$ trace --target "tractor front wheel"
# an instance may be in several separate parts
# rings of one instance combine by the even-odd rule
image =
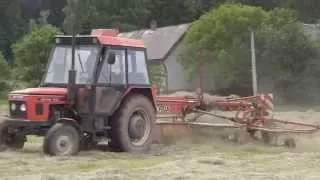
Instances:
[[[155,119],[155,111],[152,103],[147,97],[140,95],[135,94],[126,99],[116,114],[114,120],[113,118],[111,128],[112,126],[111,140],[113,147],[119,147],[120,151],[135,153],[141,153],[145,152],[149,149],[152,142],[152,132],[154,127]]]
[[[44,139],[43,148],[44,153],[49,155],[56,156],[64,156],[73,155],[77,154],[80,148],[80,135],[77,129],[73,126],[67,123],[57,123],[49,129]]]
[[[14,132],[10,133],[9,131],[9,127],[10,127],[6,121],[0,123],[0,151],[3,151],[7,149],[14,150],[22,149],[24,146],[26,140],[26,136],[19,131]]]

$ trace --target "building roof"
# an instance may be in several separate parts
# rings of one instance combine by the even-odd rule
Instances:
[[[148,60],[163,60],[170,51],[183,36],[187,30],[190,24],[179,24],[181,25],[177,25],[162,27],[158,28],[154,30],[150,29],[146,29],[129,32],[126,32],[118,34],[118,36],[123,37],[143,40],[146,48],[147,48],[147,52]]]

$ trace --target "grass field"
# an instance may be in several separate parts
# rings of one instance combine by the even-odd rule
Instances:
[[[295,149],[289,149],[282,147],[270,147],[255,143],[253,144],[249,143],[240,145],[222,141],[216,138],[208,138],[183,140],[179,141],[175,144],[158,146],[153,147],[151,153],[140,155],[136,155],[124,153],[116,153],[100,151],[93,151],[81,152],[78,156],[72,157],[49,157],[42,154],[41,147],[41,139],[33,137],[23,150],[15,152],[4,152],[0,154],[0,179],[58,179],[148,179],[217,179],[305,179],[320,179],[320,155],[319,151],[320,147],[320,143],[318,141],[316,147],[314,142],[304,142],[303,147],[300,146]]]

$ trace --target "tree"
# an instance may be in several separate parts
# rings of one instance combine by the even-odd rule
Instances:
[[[195,75],[198,65],[194,59],[200,59],[199,55],[200,48],[212,53],[204,53],[210,55],[205,59],[211,62],[213,70],[212,75],[218,79],[224,79],[225,81],[221,82],[221,86],[226,86],[233,83],[236,81],[248,79],[248,75],[250,75],[249,66],[249,62],[248,60],[250,56],[248,47],[250,42],[248,40],[250,35],[249,28],[255,29],[259,27],[267,15],[261,8],[242,5],[225,4],[216,9],[211,10],[208,14],[201,16],[199,20],[195,21],[190,28],[186,36],[186,42],[189,47],[184,52],[182,58],[182,63],[192,75]],[[243,68],[248,67],[248,69]]]
[[[37,85],[40,81],[46,68],[47,61],[50,53],[55,35],[62,34],[60,30],[50,25],[46,25],[34,28],[31,32],[25,35],[20,41],[16,43],[12,46],[14,54],[15,60],[15,69],[17,73],[15,78],[19,80],[27,82],[31,86]]]
[[[225,2],[241,3],[247,5],[256,6],[261,7],[267,10],[271,10],[278,7],[296,10],[298,14],[299,20],[306,23],[318,23],[318,21],[320,17],[320,10],[319,12],[320,6],[320,1],[318,0],[225,0]],[[218,0],[204,0],[207,1],[211,2],[215,2]]]
[[[8,87],[8,80],[10,76],[10,70],[8,65],[1,51],[0,54],[0,96],[1,96],[7,91]]]
[[[299,0],[295,0],[296,2],[296,8],[299,12],[299,16],[302,21],[306,23],[319,23],[320,15],[320,1],[318,0],[305,0],[301,1]]]
[[[4,56],[8,61],[12,61],[12,52],[10,47],[12,43],[14,43],[17,39],[21,37],[25,31],[27,25],[21,15],[20,2],[21,4],[20,0],[2,0],[0,4],[0,51],[2,51]]]
[[[282,3],[286,3],[288,1],[292,1],[290,0],[227,0],[230,2],[237,3],[241,3],[246,5],[262,7],[263,8],[266,10],[270,10],[276,7],[281,5]]]
[[[90,33],[91,29],[96,28],[118,28],[122,31],[134,30],[138,28],[146,27],[147,24],[150,17],[150,12],[147,8],[148,0],[139,0],[135,1],[123,0],[119,1],[105,0],[68,0],[67,5],[64,10],[66,17],[64,21],[64,28],[66,32],[71,33],[71,28],[73,24],[76,25],[76,31],[81,34],[86,34]],[[74,18],[73,15],[77,15]]]
[[[291,88],[302,82],[301,77],[306,74],[313,59],[317,58],[316,48],[311,40],[304,32],[298,20],[296,12],[291,10],[276,8],[270,11],[266,11],[259,7],[235,4],[225,4],[200,17],[200,19],[194,22],[187,33],[185,42],[187,46],[180,59],[182,63],[190,73],[194,76],[198,66],[196,59],[200,59],[199,54],[200,49],[204,49],[205,55],[204,59],[212,64],[212,77],[217,81],[217,86],[222,88],[229,87],[233,85],[251,87],[251,79],[250,29],[255,31],[257,46],[257,66],[259,74],[259,86],[266,90],[274,90],[280,95],[288,99],[298,95],[298,91]]]
[[[42,0],[41,3],[41,9],[44,10],[49,10],[48,23],[53,25],[59,28],[62,28],[63,23],[65,16],[64,11],[63,13],[63,9],[67,4],[67,0]]]
[[[174,0],[176,1],[168,0],[150,0],[150,4],[149,2],[148,7],[152,13],[150,18],[153,19],[157,20],[159,26],[164,26],[190,22],[197,19],[200,14],[201,10],[201,4],[199,0]]]
[[[317,83],[316,76],[313,76],[309,73],[317,73],[320,69],[311,68],[310,66],[314,66],[314,60],[318,58],[317,48],[316,45],[304,32],[301,25],[299,24],[297,15],[294,11],[285,9],[275,8],[274,10],[269,12],[269,15],[266,21],[257,33],[258,63],[259,70],[260,84],[268,84],[269,88],[275,91],[284,98],[288,100],[298,100],[296,101],[309,100],[307,95],[312,95],[307,93],[301,93],[301,85],[307,82],[315,81],[307,86],[312,88],[308,90],[320,88],[319,83]],[[303,98],[298,99],[299,96]]]

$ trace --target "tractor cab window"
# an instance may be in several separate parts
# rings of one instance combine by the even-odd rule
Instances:
[[[126,80],[125,71],[125,51],[123,50],[113,50],[107,49],[105,53],[106,54],[105,57],[100,74],[98,79],[98,83],[109,84],[107,83],[116,84],[125,84]],[[113,64],[109,64],[107,60],[108,59],[108,55],[110,52],[114,52],[115,54],[115,63]]]
[[[62,84],[68,84],[68,72],[71,67],[72,59],[72,47],[68,45],[57,45],[54,49],[49,65],[47,73],[44,80],[45,83]],[[98,54],[98,50],[99,50],[97,46],[82,45],[75,47],[75,69],[77,72],[76,84],[87,84],[92,82],[93,78],[93,73]]]
[[[128,53],[128,80],[129,84],[149,84],[149,81],[147,67],[146,63],[145,52],[141,50],[129,50]]]

